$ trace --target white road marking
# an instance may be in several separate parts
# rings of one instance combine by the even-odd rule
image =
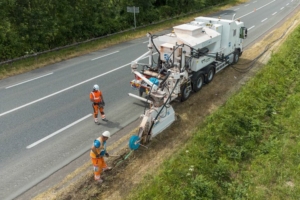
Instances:
[[[284,9],[284,8],[283,6],[280,10]]]
[[[63,89],[59,91],[46,96],[31,102],[23,105],[19,107],[13,109],[0,114],[0,117],[15,111],[28,106],[43,100],[58,94],[73,88],[83,84],[100,77],[113,72],[120,69],[125,67],[131,64],[132,63],[127,63],[129,64],[126,64],[114,69],[99,75],[86,80],[74,85],[67,88]]]
[[[276,12],[271,15],[273,15],[277,14],[277,12]]]
[[[91,114],[88,115],[72,123],[57,131],[37,141],[27,146],[26,148],[29,149],[39,144],[52,137],[71,127],[84,120],[93,115]]]
[[[142,42],[144,43],[148,43],[150,41],[144,41],[146,42]]]
[[[110,55],[120,52],[118,51],[114,52],[98,57],[90,60],[92,61],[105,57],[109,55]]]
[[[250,5],[248,4],[246,4],[245,7]]]
[[[6,87],[5,89],[11,88],[16,86],[19,85],[32,81],[46,76],[53,74],[53,72],[46,74],[32,79],[22,82],[21,82],[17,84]]]
[[[260,9],[261,9],[266,6],[276,1],[274,0],[256,9],[255,10],[248,13],[240,17],[238,17],[235,19],[239,18],[240,19]]]
[[[254,3],[258,2],[256,1],[252,2]]]
[[[240,9],[241,8],[238,8],[234,9],[234,11],[236,11]]]
[[[255,27],[256,26],[251,26],[253,27],[248,28],[248,31]]]
[[[288,3],[285,5],[288,6],[290,4]]]
[[[265,21],[269,18],[265,18],[265,19],[260,22],[263,22]]]

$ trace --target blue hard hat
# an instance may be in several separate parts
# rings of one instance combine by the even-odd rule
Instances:
[[[101,147],[100,146],[100,141],[98,140],[94,140],[94,146],[97,148]]]

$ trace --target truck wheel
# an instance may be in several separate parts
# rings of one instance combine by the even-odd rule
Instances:
[[[236,64],[239,60],[239,58],[240,54],[238,50],[237,49],[234,53],[233,63],[231,64]]]
[[[182,102],[188,99],[191,93],[191,84],[189,83],[190,84],[185,84],[182,86],[181,87],[181,96],[180,101]]]
[[[204,74],[200,73],[198,74],[197,74],[193,80],[193,90],[194,92],[198,92],[202,87],[204,83]]]
[[[213,80],[215,73],[215,68],[214,67],[210,67],[207,73],[206,80],[205,78],[205,83],[207,83],[207,84],[211,82]]]

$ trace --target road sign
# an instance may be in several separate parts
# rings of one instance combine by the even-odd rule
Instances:
[[[136,30],[136,19],[135,14],[138,13],[139,13],[139,7],[132,6],[134,7],[127,7],[127,12],[134,13],[134,24]]]
[[[127,12],[134,13],[139,13],[139,7],[132,6],[134,7],[127,7]]]

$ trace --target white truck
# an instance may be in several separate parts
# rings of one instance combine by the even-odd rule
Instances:
[[[173,108],[169,103],[175,99],[179,99],[181,101],[185,101],[190,95],[192,91],[196,92],[200,90],[204,84],[207,84],[213,80],[215,74],[229,65],[237,63],[243,51],[243,41],[247,36],[247,29],[242,21],[236,20],[228,20],[216,18],[202,17],[197,17],[192,22],[173,27],[173,31],[171,33],[159,36],[152,35],[148,32],[149,43],[147,52],[132,62],[131,67],[132,71],[135,75],[135,79],[130,82],[131,86],[139,90],[139,96],[129,93],[129,95],[144,101],[150,103],[150,108],[142,116],[143,118],[138,135],[130,142],[132,150],[140,144],[148,141],[167,127],[175,120],[175,114]],[[149,62],[147,64],[139,62],[148,57]],[[155,54],[158,54],[157,63],[154,62]],[[141,97],[145,91],[147,94],[147,98]],[[137,71],[140,66],[142,71]]]

